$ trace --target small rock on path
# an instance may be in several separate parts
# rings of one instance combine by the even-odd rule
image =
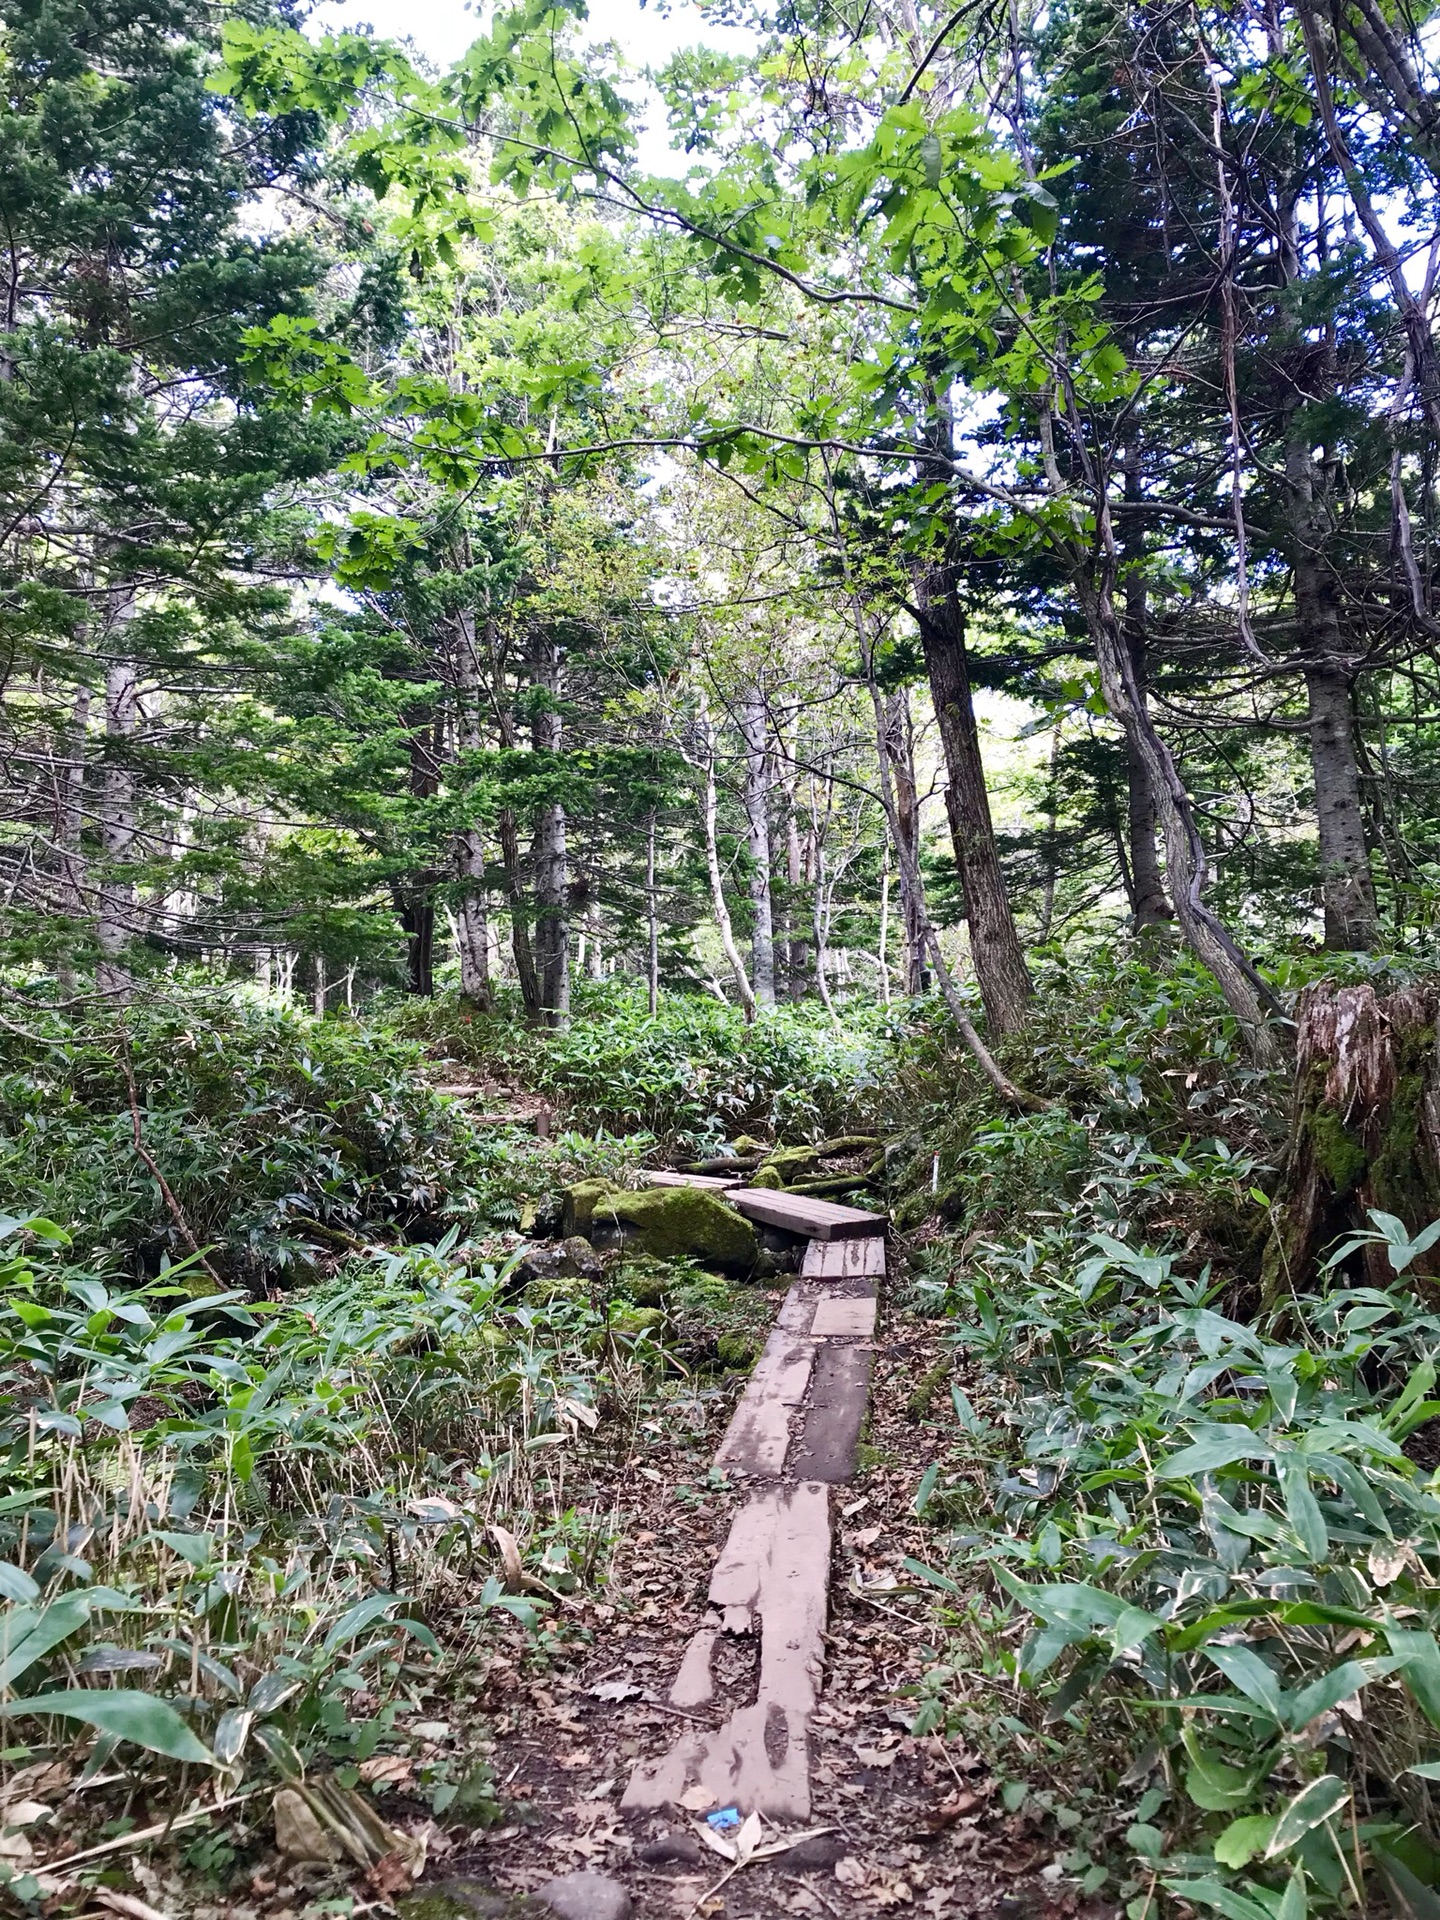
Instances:
[[[629,1920],[633,1907],[630,1895],[620,1883],[604,1875],[583,1871],[554,1878],[538,1889],[535,1897],[562,1920]]]

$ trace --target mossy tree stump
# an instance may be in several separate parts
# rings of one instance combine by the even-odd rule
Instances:
[[[1315,985],[1303,992],[1296,1007],[1296,1079],[1291,1128],[1265,1261],[1264,1283],[1267,1302],[1312,1283],[1320,1256],[1337,1238],[1366,1223],[1366,1209],[1377,1208],[1400,1217],[1413,1233],[1440,1215],[1440,980],[1432,980],[1381,996],[1370,986]],[[1365,1247],[1358,1256],[1366,1283],[1384,1287],[1395,1280],[1383,1247]],[[1440,1277],[1439,1248],[1418,1260],[1413,1271],[1417,1277]]]

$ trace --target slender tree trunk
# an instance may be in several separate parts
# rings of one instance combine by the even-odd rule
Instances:
[[[393,883],[393,898],[406,943],[408,992],[418,997],[431,998],[434,994],[435,888],[438,876],[433,868],[418,868]],[[416,801],[433,797],[438,788],[440,752],[438,716],[417,707],[408,715],[409,790]]]
[[[802,842],[795,805],[796,782],[792,780],[787,790],[786,841],[787,916],[789,935],[786,947],[787,961],[787,999],[793,1003],[804,1001],[808,976],[808,946],[802,930],[803,924],[800,915],[801,892],[805,883],[805,875]]]
[[[134,882],[123,869],[133,860],[138,836],[136,775],[131,754],[140,716],[138,667],[127,648],[127,632],[138,611],[135,588],[121,585],[106,628],[105,757],[100,803],[100,833],[104,870],[98,889],[97,943],[101,954],[96,973],[98,990],[122,1000],[133,985],[122,959],[136,931],[136,892]]]
[[[453,855],[457,881],[456,937],[462,996],[483,1011],[489,1012],[494,1004],[489,968],[489,937],[484,836],[478,822],[461,828],[454,837]],[[457,614],[455,675],[457,743],[463,753],[479,753],[484,743],[481,707],[482,682],[473,611],[466,609]]]
[[[1135,932],[1143,933],[1167,926],[1174,916],[1163,882],[1157,835],[1158,813],[1155,791],[1145,759],[1125,737],[1130,891]],[[1124,627],[1140,709],[1148,712],[1148,587],[1143,569],[1144,531],[1141,515],[1128,513],[1121,533],[1121,557],[1124,568]],[[1138,503],[1142,496],[1138,441],[1126,447],[1124,466],[1126,503]]]
[[[598,898],[592,898],[586,906],[582,919],[581,939],[584,943],[583,973],[587,979],[598,980],[603,977],[603,957],[601,941],[601,912]]]
[[[775,969],[769,812],[770,760],[766,704],[760,689],[754,688],[745,691],[740,705],[739,722],[745,749],[744,796],[750,864],[748,887],[752,911],[752,979],[756,1004],[769,1007],[775,1004]]]
[[[1329,551],[1333,533],[1329,474],[1315,459],[1317,432],[1309,425],[1308,408],[1333,398],[1336,383],[1335,342],[1327,330],[1319,353],[1301,335],[1292,307],[1282,307],[1277,346],[1290,366],[1285,468],[1289,502],[1291,563],[1299,650],[1305,661],[1311,767],[1314,780],[1325,946],[1343,950],[1372,950],[1379,940],[1378,911],[1368,855],[1356,748],[1352,696],[1353,674],[1345,657],[1335,579]],[[1280,202],[1278,226],[1281,270],[1290,296],[1301,277],[1299,249],[1299,166],[1293,187]]]
[[[891,985],[889,971],[888,948],[891,882],[890,842],[888,832],[882,841],[882,860],[878,942],[876,956],[881,1003],[888,1008],[891,1003]]]
[[[902,687],[883,697],[871,670],[868,646],[864,656],[874,718],[880,795],[887,826],[887,845],[895,847],[905,944],[903,992],[910,998],[928,992],[926,914],[920,884],[920,846],[918,793],[914,770],[913,736],[907,692]],[[857,631],[864,635],[864,622],[857,611]],[[886,995],[889,991],[887,968]]]
[[[530,907],[522,874],[518,827],[513,810],[507,807],[499,810],[497,828],[506,893],[511,919],[511,946],[522,1003],[528,1017],[538,1019],[542,1004],[542,993],[530,931]]]
[[[397,885],[394,891],[395,908],[406,944],[408,992],[417,997],[433,997],[435,991],[433,966],[435,919],[435,902],[429,886],[423,882],[417,885]]]
[[[1279,1052],[1268,1016],[1282,1011],[1275,995],[1266,987],[1226,929],[1203,899],[1208,863],[1190,801],[1174,759],[1139,696],[1129,651],[1105,576],[1097,582],[1087,568],[1077,567],[1072,575],[1096,653],[1105,700],[1124,732],[1128,746],[1143,760],[1157,801],[1177,917],[1190,948],[1214,975],[1231,1010],[1243,1026],[1257,1058],[1269,1065],[1278,1060]]]
[[[326,1011],[328,986],[327,979],[327,967],[324,955],[316,953],[313,962],[312,989],[312,1012],[317,1019],[323,1018]]]
[[[1326,948],[1371,951],[1378,941],[1378,911],[1365,831],[1364,811],[1356,749],[1352,682],[1343,672],[1306,671],[1310,757],[1315,786]]]
[[[659,921],[656,882],[656,811],[652,807],[647,820],[646,864],[647,942],[647,1005],[649,1014],[653,1019],[658,1012],[659,976]]]
[[[1372,950],[1378,939],[1378,910],[1369,860],[1355,734],[1352,677],[1345,664],[1335,588],[1323,560],[1326,514],[1323,502],[1316,499],[1311,448],[1297,421],[1292,428],[1286,466],[1292,503],[1293,575],[1299,646],[1307,661],[1308,732],[1318,834],[1325,946],[1342,950]]]
[[[966,913],[975,972],[991,1031],[1002,1034],[1018,1032],[1024,1025],[1033,991],[1000,866],[970,686],[965,641],[965,618],[949,565],[919,568],[916,581],[920,631],[947,771],[946,809]]]
[[[542,1020],[551,1027],[562,1027],[569,1021],[570,1005],[567,822],[563,803],[555,799],[542,804],[536,815],[534,845],[536,918],[535,925],[535,959],[540,991]],[[536,711],[532,726],[533,749],[558,759],[563,738],[563,717],[557,705],[560,683],[560,651],[552,642],[542,641],[536,651],[535,684],[549,696],[548,703]]]
[[[756,999],[734,935],[733,925],[725,898],[718,846],[718,795],[716,783],[716,741],[714,727],[703,704],[697,724],[701,753],[702,791],[702,821],[713,912],[724,952],[731,968],[747,1022],[755,1020]]]

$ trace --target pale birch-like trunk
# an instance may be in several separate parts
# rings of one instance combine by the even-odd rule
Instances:
[[[568,1021],[570,1009],[567,822],[563,803],[548,800],[537,809],[533,839],[536,915],[534,943],[542,1019],[549,1027],[563,1027]],[[560,683],[560,651],[552,642],[542,641],[535,650],[535,684],[549,695],[551,701],[536,712],[532,724],[532,744],[536,752],[559,756],[563,735],[563,719],[557,705]]]
[[[747,824],[747,845],[750,858],[748,889],[752,911],[752,979],[756,1004],[767,1006],[775,1004],[775,966],[769,809],[770,761],[766,703],[760,690],[752,688],[745,691],[740,704],[739,725],[744,744],[744,800]]]
[[[701,754],[702,792],[702,820],[712,907],[723,950],[732,972],[747,1022],[755,1020],[756,998],[734,935],[733,924],[725,897],[718,845],[718,794],[716,782],[716,734],[707,710],[702,703],[697,725]]]

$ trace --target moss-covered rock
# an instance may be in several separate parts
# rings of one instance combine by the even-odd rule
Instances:
[[[616,1295],[640,1307],[657,1307],[665,1305],[677,1287],[689,1277],[690,1269],[686,1266],[655,1258],[641,1252],[630,1251],[613,1277],[613,1290]]]
[[[662,1309],[634,1307],[627,1302],[616,1302],[610,1309],[608,1324],[611,1331],[623,1338],[635,1339],[645,1332],[654,1332],[664,1327],[666,1315]]]
[[[732,1273],[747,1274],[753,1269],[759,1247],[752,1225],[708,1190],[685,1187],[659,1187],[597,1197],[593,1215],[594,1225],[609,1223],[639,1244],[641,1251],[661,1259],[691,1256]]]
[[[526,1286],[522,1297],[528,1306],[550,1307],[569,1302],[578,1304],[590,1300],[593,1284],[582,1276],[571,1274],[552,1274],[537,1278]]]
[[[778,1169],[769,1165],[763,1165],[750,1176],[746,1184],[751,1187],[768,1190],[782,1190],[785,1185],[784,1178]]]
[[[750,1368],[758,1356],[760,1343],[757,1337],[751,1333],[729,1332],[720,1335],[716,1342],[716,1353],[723,1366],[730,1369]]]
[[[579,1235],[588,1237],[597,1205],[608,1198],[621,1192],[611,1181],[601,1177],[592,1177],[574,1184],[565,1191],[562,1223],[565,1236]]]

